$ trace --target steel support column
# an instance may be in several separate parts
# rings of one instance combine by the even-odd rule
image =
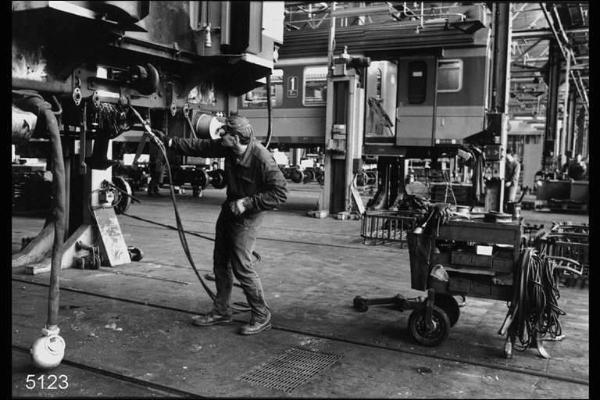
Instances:
[[[543,147],[543,160],[542,169],[550,167],[549,159],[556,156],[557,135],[558,105],[558,92],[560,73],[560,50],[555,40],[551,40],[550,45],[550,49],[548,63],[548,97],[546,111],[546,123]]]
[[[491,109],[496,112],[501,113],[500,141],[502,154],[501,154],[498,173],[500,180],[500,192],[498,204],[498,211],[503,212],[505,169],[505,155],[507,144],[508,120],[507,115],[510,90],[511,40],[512,33],[511,3],[494,3],[493,7],[494,13],[494,19],[493,23],[494,29],[492,90]]]
[[[563,94],[564,97],[562,121],[562,126],[560,138],[559,149],[558,155],[561,156],[565,154],[566,149],[568,149],[567,141],[569,137],[569,130],[570,126],[568,118],[569,118],[569,94],[570,80],[569,78],[571,70],[571,59],[569,56],[566,60],[565,73],[565,78]]]
[[[577,152],[575,147],[577,134],[576,129],[575,122],[575,118],[577,110],[576,105],[577,107],[576,97],[574,93],[570,93],[569,97],[568,106],[568,134],[566,144],[566,149],[571,151],[574,156]]]

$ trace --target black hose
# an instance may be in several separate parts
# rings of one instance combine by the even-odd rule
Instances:
[[[191,255],[179,213],[174,192],[173,185],[169,185],[170,194],[176,218],[177,230],[185,255],[203,287],[213,302],[216,296],[204,281],[196,267]],[[173,182],[170,165],[168,159],[166,150],[162,141],[153,134],[151,134],[150,137],[154,144],[160,149],[166,164],[166,168],[170,183]]]
[[[65,228],[65,207],[66,201],[65,178],[65,171],[63,155],[59,130],[57,121],[52,111],[49,108],[45,113],[48,132],[52,145],[53,175],[53,190],[55,198],[54,210],[55,226],[54,245],[53,243],[50,280],[50,287],[47,325],[52,326],[57,325],[58,321],[59,301],[59,283],[63,252],[62,246],[64,242]]]
[[[216,296],[213,291],[209,288],[196,267],[190,252],[188,243],[185,235],[185,231],[182,224],[177,205],[173,185],[169,185],[171,199],[176,217],[177,230],[185,255],[204,289],[211,299],[214,301]],[[134,108],[130,106],[131,109],[143,125],[149,135],[151,140],[160,150],[165,161],[168,176],[170,182],[173,182],[170,164],[168,158],[165,146],[161,140],[152,132],[150,128],[138,112]]]
[[[562,328],[558,317],[566,313],[558,307],[558,300],[560,296],[557,281],[554,275],[554,265],[552,261],[540,255],[532,248],[525,248],[521,255],[514,287],[515,292],[509,313],[515,308],[517,310],[508,331],[509,337],[518,338],[520,346],[514,346],[518,351],[523,351],[530,347],[537,340],[548,334],[553,337],[561,336]]]
[[[185,255],[203,287],[213,302],[216,297],[214,293],[205,282],[198,271],[191,255],[179,213],[176,201],[173,185],[169,185],[169,190],[176,218],[177,230]],[[165,160],[167,173],[168,174],[169,182],[173,182],[170,164],[168,158],[166,150],[162,141],[153,134],[149,135],[153,142],[160,150]]]

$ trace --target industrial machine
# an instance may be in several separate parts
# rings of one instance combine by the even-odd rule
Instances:
[[[259,80],[271,74],[275,49],[283,43],[283,3],[278,2],[138,1],[120,2],[18,1],[12,3],[12,28],[13,141],[27,141],[34,138],[51,147],[52,157],[54,208],[40,234],[20,252],[13,255],[13,267],[24,265],[31,274],[51,270],[48,320],[42,336],[32,347],[33,362],[41,368],[53,368],[61,362],[65,346],[57,325],[59,295],[58,280],[60,269],[74,266],[83,257],[98,253],[103,264],[113,266],[131,263],[130,252],[122,236],[114,208],[116,197],[132,196],[123,181],[113,181],[111,170],[113,165],[111,141],[119,137],[134,137],[141,145],[152,136],[151,129],[159,129],[172,136],[215,137],[219,116],[237,111],[237,97],[259,85]],[[219,178],[200,174],[205,182]],[[51,261],[44,257],[52,249]]]

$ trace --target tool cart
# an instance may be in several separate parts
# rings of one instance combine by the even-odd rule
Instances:
[[[510,358],[517,339],[521,342],[521,349],[536,347],[541,357],[550,358],[542,345],[542,337],[548,333],[552,336],[552,340],[560,340],[562,335],[558,316],[564,314],[557,305],[558,293],[555,271],[564,270],[576,274],[581,274],[581,265],[575,260],[542,253],[538,255],[537,250],[526,247],[521,219],[513,220],[505,215],[501,217],[489,212],[483,219],[465,217],[431,225],[426,230],[416,229],[408,234],[408,244],[410,260],[411,289],[426,291],[427,297],[406,298],[400,294],[385,298],[366,298],[359,296],[354,298],[354,308],[363,312],[368,310],[369,305],[392,305],[400,311],[413,310],[408,321],[409,332],[415,341],[424,346],[437,346],[447,338],[451,327],[455,325],[461,315],[457,297],[475,297],[509,302],[509,310],[498,333],[506,337],[504,356]],[[531,324],[532,319],[541,324]]]
[[[558,317],[565,314],[556,304],[559,297],[556,270],[581,275],[581,264],[572,259],[548,254],[526,246],[521,219],[513,220],[508,216],[489,213],[483,219],[466,217],[430,224],[426,230],[416,229],[408,234],[408,243],[412,289],[427,291],[427,297],[407,298],[399,294],[393,297],[379,298],[365,298],[360,296],[354,297],[354,308],[363,312],[368,310],[369,305],[392,305],[400,311],[413,310],[408,321],[409,333],[417,343],[426,346],[437,346],[447,338],[451,327],[455,325],[461,315],[457,297],[476,297],[488,299],[506,301],[510,308],[498,333],[506,338],[503,356],[510,358],[518,338],[522,350],[534,346],[543,358],[550,358],[542,345],[542,338],[549,333],[552,340],[559,340],[563,337]]]
[[[366,311],[369,305],[390,304],[396,305],[401,311],[409,309],[413,310],[409,318],[409,333],[419,343],[426,346],[437,346],[447,338],[450,328],[458,321],[460,313],[459,304],[455,297],[460,296],[480,297],[506,301],[511,300],[514,268],[519,259],[522,230],[520,222],[494,223],[481,220],[451,220],[446,223],[421,234],[410,232],[408,236],[412,289],[427,291],[427,298],[408,299],[400,295],[386,298],[365,298],[358,295],[354,300],[354,307],[360,311]]]

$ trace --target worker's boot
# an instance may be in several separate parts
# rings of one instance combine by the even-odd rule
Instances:
[[[227,324],[232,322],[232,318],[231,315],[223,315],[219,314],[214,311],[212,311],[206,314],[192,317],[192,323],[197,326],[210,326],[220,324]]]
[[[271,328],[271,313],[263,320],[259,320],[252,315],[250,322],[246,324],[241,327],[240,334],[245,335],[254,335]]]

